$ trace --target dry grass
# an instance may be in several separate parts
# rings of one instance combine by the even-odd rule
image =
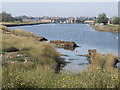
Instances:
[[[84,71],[78,74],[65,73],[61,73],[57,74],[53,73],[53,70],[48,67],[50,66],[44,66],[44,67],[40,65],[29,64],[19,63],[15,64],[13,63],[12,65],[10,64],[7,65],[7,67],[3,67],[3,84],[3,88],[7,89],[8,88],[118,88],[118,84],[119,82],[118,78],[118,74],[111,73],[105,70],[99,69],[98,68],[94,70],[93,69],[86,71]]]
[[[15,29],[11,31],[13,32],[12,33],[17,36],[28,37],[35,37],[37,36],[30,32],[27,32],[23,29]]]
[[[115,55],[110,53],[110,54],[103,55],[98,53],[97,53],[92,56],[90,57],[92,58],[91,65],[92,68],[97,68],[104,69],[111,72],[116,72],[117,74],[118,70],[115,66],[116,62],[116,58],[117,58]]]
[[[13,31],[15,34],[5,34],[3,33],[2,37],[3,37],[2,43],[3,45],[2,50],[5,52],[13,50],[14,51],[15,49],[19,51],[19,53],[24,53],[29,57],[31,58],[33,62],[35,62],[43,64],[55,63],[55,61],[60,59],[60,56],[58,52],[54,49],[52,45],[44,42],[41,42],[37,41],[34,37],[33,39],[34,35],[34,34],[27,32],[23,30],[17,30]],[[18,34],[20,35],[18,36],[16,36],[16,34]],[[28,37],[23,37],[23,36],[27,36]]]
[[[9,32],[11,31],[5,26],[3,25],[0,25],[0,32],[1,30]]]
[[[11,63],[7,62],[3,64],[2,72],[3,76],[2,78],[3,82],[2,83],[2,87],[3,89],[20,88],[63,88],[116,88],[120,87],[118,85],[119,83],[118,74],[113,67],[114,63],[115,56],[112,54],[102,55],[98,53],[95,53],[97,54],[93,56],[94,61],[92,61],[92,63],[89,69],[78,74],[64,73],[62,72],[58,74],[55,74],[53,69],[50,68],[50,66],[53,66],[55,62],[55,61],[60,59],[60,56],[54,48],[50,44],[37,41],[34,38],[30,37],[24,37],[18,36],[11,34],[4,34],[3,32],[3,41],[2,39],[3,46],[3,50],[13,47],[17,48],[19,53],[25,53],[28,57],[32,59],[32,62],[26,62],[28,63],[21,62]]]
[[[93,26],[94,29],[99,31],[108,32],[120,33],[119,27],[120,28],[119,26],[106,25],[102,25],[104,26]]]

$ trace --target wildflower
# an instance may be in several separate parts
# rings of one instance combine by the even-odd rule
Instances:
[[[63,87],[66,87],[68,85],[63,85]]]

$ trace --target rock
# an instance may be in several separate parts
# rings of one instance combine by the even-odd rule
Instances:
[[[48,41],[46,38],[42,37],[38,37],[37,40],[40,41]]]
[[[54,44],[59,47],[80,47],[74,42],[63,41],[57,40],[59,41],[50,41],[50,43]]]

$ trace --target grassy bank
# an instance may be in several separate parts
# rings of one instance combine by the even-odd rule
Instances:
[[[3,35],[2,34],[3,40],[2,39],[3,47],[3,52],[1,52],[3,56],[3,60],[2,75],[3,73],[2,82],[2,88],[6,89],[11,88],[118,88],[119,81],[118,76],[117,68],[114,67],[114,60],[116,57],[115,55],[111,54],[104,55],[100,54],[94,54],[93,59],[94,57],[94,60],[89,67],[88,70],[83,71],[78,74],[74,74],[66,72],[60,72],[59,74],[55,74],[54,71],[54,67],[56,63],[56,61],[60,60],[60,56],[58,52],[54,49],[52,45],[44,42],[39,42],[33,34],[27,32],[23,34],[23,33],[21,34],[22,31],[24,32],[24,30],[20,31],[16,30],[11,31],[5,27],[2,27]],[[29,60],[25,61],[26,57]]]
[[[97,26],[93,26],[94,29],[100,31],[107,32],[120,33],[120,28],[119,30],[120,26],[112,25],[99,25],[101,26],[97,25],[99,26],[95,25]]]
[[[55,74],[52,69],[47,66],[47,65],[43,67],[44,66],[39,65],[35,66],[31,64],[20,63],[14,64],[15,63],[11,64],[5,66],[7,67],[3,67],[3,76],[3,87],[6,88],[41,88],[118,88],[119,86],[118,72],[114,71],[112,71],[112,72],[104,68],[101,68],[99,63],[96,63],[98,62],[97,60],[95,65],[93,64],[95,63],[91,64],[91,65],[88,70],[81,72],[78,74],[67,73],[62,72],[58,74]],[[98,60],[101,60],[101,58],[97,56],[95,54],[95,58],[96,56]],[[108,62],[106,62],[105,65],[107,67]],[[103,57],[102,59],[107,59],[105,58],[107,57]],[[112,56],[108,57],[107,58],[108,59]],[[113,69],[116,70],[118,69]],[[109,68],[109,65],[108,66]]]
[[[33,61],[37,61],[41,63],[42,64],[46,64],[43,62],[46,62],[51,63],[56,61],[54,60],[59,60],[60,57],[58,56],[60,56],[58,52],[57,54],[57,51],[51,46],[53,45],[43,42],[38,41],[40,40],[35,39],[39,37],[29,32],[27,32],[23,30],[18,29],[11,31],[8,29],[7,30],[4,26],[2,37],[3,38],[2,41],[3,46],[2,49],[3,53],[8,53],[17,52],[18,54],[21,53],[19,54],[25,53],[26,55],[26,57],[30,57],[32,60]]]
[[[46,23],[42,22],[0,22],[1,25],[4,25],[8,27],[13,26],[20,26],[31,25],[44,24]]]

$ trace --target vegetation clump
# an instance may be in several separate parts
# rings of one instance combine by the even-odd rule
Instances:
[[[120,24],[120,17],[115,16],[113,17],[112,18],[112,24]]]
[[[102,13],[98,15],[97,19],[97,23],[103,23],[105,26],[108,22],[108,19],[105,13]]]
[[[56,41],[50,41],[50,43],[51,43],[58,46],[59,47],[78,47],[78,46],[75,42],[71,42],[58,40]]]
[[[3,46],[2,48],[3,52],[15,52],[24,53],[34,61],[36,62],[37,61],[42,64],[46,64],[48,63],[49,65],[50,61],[52,63],[56,62],[56,60],[59,60],[60,56],[58,52],[57,54],[57,52],[53,47],[53,46],[47,43],[43,42],[41,42],[35,39],[34,37],[37,37],[34,34],[27,32],[23,30],[16,30],[12,31],[12,34],[4,34],[3,32],[2,36],[3,40],[2,41]],[[23,37],[24,36],[26,37]]]
[[[36,35],[31,32],[27,32],[23,29],[15,29],[11,31],[13,32],[12,33],[17,36],[25,37],[29,37],[34,38],[39,41],[47,41],[47,39],[43,37],[39,36]]]
[[[95,28],[93,29],[100,31],[107,32],[120,33],[120,28],[119,30],[120,26],[110,25],[104,25],[98,26],[100,25],[96,25],[92,27]]]

